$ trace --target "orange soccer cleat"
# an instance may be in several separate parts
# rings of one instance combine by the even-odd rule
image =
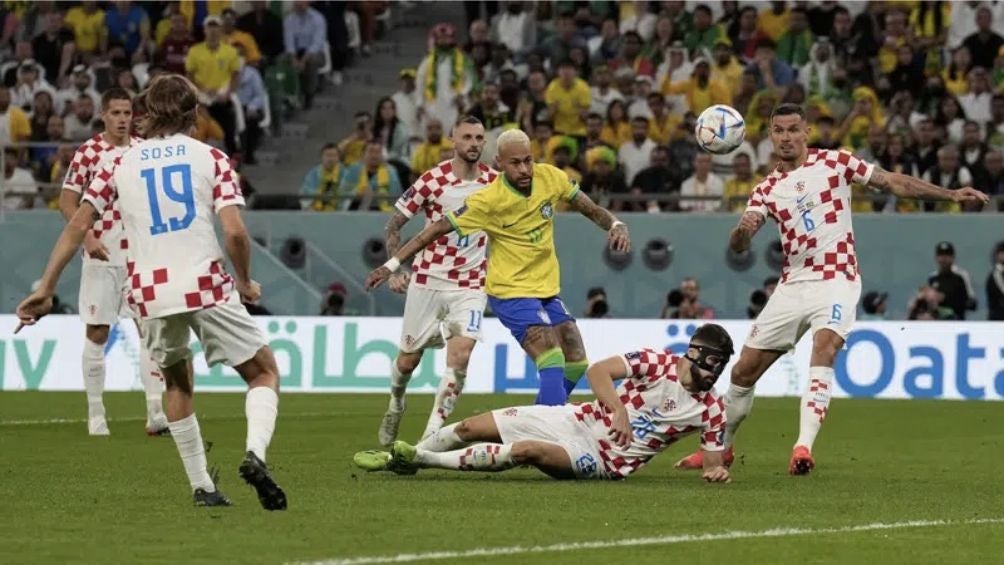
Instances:
[[[794,475],[806,475],[811,472],[815,465],[810,451],[808,447],[801,445],[796,445],[793,450],[789,465],[789,474]]]
[[[703,450],[699,450],[694,453],[680,460],[675,464],[675,468],[682,470],[699,470],[703,469]],[[731,467],[734,460],[734,454],[733,447],[731,446],[724,451],[723,457],[724,463],[726,467]]]

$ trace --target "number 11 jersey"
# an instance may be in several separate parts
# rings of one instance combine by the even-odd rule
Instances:
[[[244,204],[237,177],[225,153],[185,135],[175,135],[147,139],[135,145],[100,169],[87,188],[83,201],[89,202],[100,214],[113,205],[119,210],[128,243],[126,261],[128,293],[127,300],[141,318],[157,318],[239,301],[234,289],[234,280],[224,269],[224,257],[214,229],[214,218],[224,207]]]

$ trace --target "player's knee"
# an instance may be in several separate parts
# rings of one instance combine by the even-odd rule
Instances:
[[[470,417],[458,423],[454,429],[454,433],[463,441],[473,441],[473,430],[470,421]]]
[[[274,355],[268,346],[262,346],[251,359],[246,362],[234,367],[237,372],[250,387],[255,387],[264,386],[278,390],[279,384],[279,379],[277,366]]]
[[[731,383],[743,387],[750,387],[756,384],[758,377],[756,369],[752,363],[745,362],[741,359],[732,367],[731,378]]]
[[[536,464],[539,458],[538,450],[532,444],[525,442],[516,442],[511,449],[511,456],[514,462],[519,465],[532,465]]]
[[[447,356],[447,366],[456,370],[461,370],[466,371],[469,361],[471,353],[471,350],[463,349],[462,350],[450,352]]]
[[[409,374],[413,372],[421,362],[421,355],[409,354],[400,353],[397,357],[395,362],[399,371],[403,374]]]
[[[87,325],[85,334],[88,341],[100,345],[107,343],[109,335],[109,326],[103,325]]]

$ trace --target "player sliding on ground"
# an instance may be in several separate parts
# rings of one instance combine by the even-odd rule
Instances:
[[[769,134],[780,159],[778,167],[754,188],[739,225],[730,232],[729,246],[738,254],[749,249],[751,239],[769,217],[777,223],[786,258],[778,287],[754,323],[731,374],[731,384],[725,397],[727,416],[725,463],[732,463],[735,432],[751,410],[755,383],[778,358],[793,348],[806,331],[811,331],[813,341],[809,372],[810,382],[801,400],[799,433],[789,463],[789,474],[807,475],[815,466],[811,451],[829,406],[834,375],[834,361],[854,323],[861,287],[851,216],[851,184],[857,183],[904,198],[987,203],[987,196],[969,187],[950,191],[906,175],[884,171],[846,151],[807,149],[806,144],[810,129],[800,106],[783,103],[772,112]],[[676,463],[681,469],[703,468],[701,451]]]
[[[201,341],[208,364],[224,363],[234,368],[249,385],[245,406],[247,422],[246,454],[238,472],[256,490],[262,506],[269,510],[286,509],[286,497],[265,466],[266,451],[274,431],[277,412],[278,375],[274,357],[263,336],[240,300],[258,300],[261,287],[250,278],[250,240],[238,210],[244,200],[226,154],[185,135],[195,124],[198,103],[196,87],[180,75],[165,75],[155,78],[137,100],[146,109],[140,125],[146,138],[103,167],[88,186],[79,207],[56,243],[38,289],[18,306],[17,314],[23,325],[31,325],[51,310],[53,293],[60,275],[97,219],[114,204],[120,212],[129,244],[126,257],[130,304],[140,317],[144,342],[166,380],[165,408],[169,426],[193,490],[194,503],[201,506],[229,506],[231,501],[218,490],[207,469],[203,440],[193,406],[193,373],[189,341],[192,330]],[[214,216],[218,216],[236,279],[224,271],[224,259],[214,231]]]
[[[469,358],[480,336],[486,298],[484,290],[487,236],[481,231],[463,236],[456,234],[444,235],[427,246],[416,258],[412,266],[413,273],[397,272],[389,278],[389,287],[396,293],[407,292],[398,356],[392,366],[391,399],[377,434],[381,445],[390,445],[397,437],[401,420],[406,408],[405,395],[406,387],[426,348],[446,347],[446,369],[440,380],[432,410],[422,437],[426,437],[439,429],[452,412],[465,384]],[[497,172],[480,163],[485,141],[484,127],[478,118],[463,116],[453,128],[452,137],[456,156],[424,173],[396,203],[397,212],[387,223],[386,245],[388,254],[393,257],[400,247],[400,230],[417,212],[424,211],[426,227],[441,220],[445,213],[457,210],[468,196],[490,184],[497,176]]]
[[[377,287],[389,278],[405,260],[446,234],[456,231],[461,238],[482,231],[487,235],[490,247],[486,291],[491,309],[536,364],[540,377],[539,404],[562,405],[588,365],[580,334],[573,318],[559,297],[559,269],[553,237],[554,208],[559,201],[565,201],[608,233],[609,247],[620,252],[630,249],[628,229],[614,215],[598,206],[571,181],[564,172],[550,165],[534,163],[528,137],[521,130],[507,130],[498,137],[496,161],[503,172],[489,186],[467,198],[465,205],[429,226],[407,243],[384,265],[370,273],[366,282],[368,288]]]
[[[662,351],[644,350],[610,358],[590,366],[586,374],[596,398],[594,402],[559,406],[525,406],[499,409],[445,427],[414,447],[398,440],[390,452],[369,451],[357,453],[353,459],[358,466],[371,471],[386,470],[409,475],[419,468],[436,468],[469,471],[501,471],[528,464],[557,479],[622,479],[630,475],[678,439],[694,432],[700,432],[705,479],[711,482],[729,482],[729,473],[723,462],[724,406],[711,390],[733,352],[732,340],[722,326],[706,323],[695,332],[683,358]],[[615,390],[614,380],[624,379]]]
[[[88,432],[93,436],[109,435],[103,396],[106,377],[104,350],[109,337],[110,328],[122,318],[136,318],[126,300],[126,243],[118,207],[113,203],[84,238],[79,296],[79,316],[86,326],[82,360],[83,379],[88,405]],[[102,95],[102,120],[105,130],[84,142],[75,152],[63,182],[59,203],[61,212],[68,222],[76,212],[82,195],[102,167],[142,140],[130,135],[133,112],[131,95],[123,89],[113,86]],[[150,435],[160,435],[169,429],[162,407],[163,384],[146,347],[141,341],[139,356],[140,378],[145,390],[147,410],[146,432]]]

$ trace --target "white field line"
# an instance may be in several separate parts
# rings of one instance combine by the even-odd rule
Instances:
[[[0,427],[13,426],[31,426],[77,424],[85,424],[89,421],[85,418],[52,418],[45,419],[0,420]],[[279,417],[289,419],[330,417],[337,418],[348,416],[369,415],[373,412],[310,412],[283,414],[280,410]],[[199,420],[244,420],[246,416],[240,413],[226,416],[199,416]],[[108,418],[108,422],[112,423],[121,422],[145,422],[146,417],[121,417],[119,418]]]
[[[691,534],[616,540],[564,543],[542,546],[485,547],[466,550],[450,550],[367,557],[339,558],[317,561],[297,562],[296,565],[363,565],[467,558],[567,552],[595,549],[676,544],[694,542],[724,541],[742,539],[769,538],[823,534],[838,534],[899,529],[1004,523],[1004,517],[960,520],[915,520],[887,523],[875,523],[852,526],[821,528],[777,528],[753,531],[729,531],[717,533]]]

